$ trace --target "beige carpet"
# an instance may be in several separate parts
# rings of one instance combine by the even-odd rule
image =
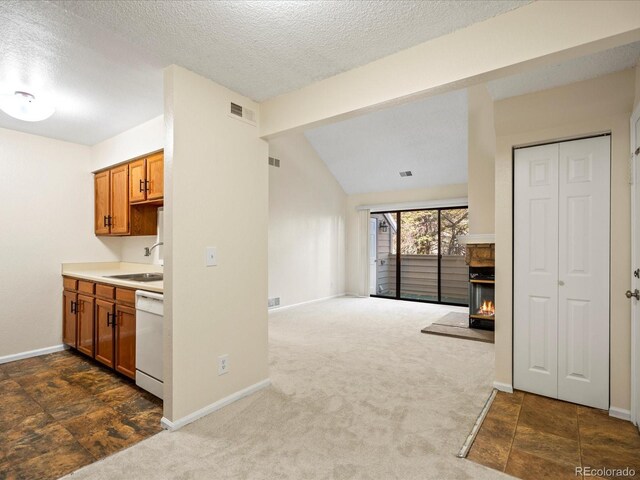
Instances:
[[[465,439],[491,390],[494,355],[493,345],[421,334],[420,328],[457,308],[371,298],[360,299],[346,297],[270,313],[271,387],[200,420],[175,433],[163,432],[130,448],[72,474],[73,479],[317,479],[478,479],[501,478],[503,474],[455,456]]]

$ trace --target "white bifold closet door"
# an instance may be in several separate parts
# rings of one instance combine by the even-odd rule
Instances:
[[[609,292],[610,220],[610,136],[591,138],[515,150],[514,182],[514,388],[585,405],[607,409],[609,405]]]

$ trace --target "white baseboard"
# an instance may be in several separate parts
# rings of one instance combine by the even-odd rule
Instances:
[[[65,344],[62,344],[53,346],[34,350],[4,356],[0,357],[0,364],[2,364],[24,359],[39,356],[57,352],[62,351],[68,348]]]
[[[335,298],[342,297],[346,295],[345,293],[341,293],[334,295],[320,298],[303,302],[301,302],[289,305],[284,305],[276,307],[270,308],[269,311],[282,310],[300,306],[319,302],[324,301]]]
[[[618,408],[616,407],[610,407],[609,412],[609,416],[610,416],[624,420],[631,421],[631,414],[630,410]]]
[[[173,431],[177,430],[185,426],[232,403],[271,385],[270,379],[266,379],[264,380],[232,394],[213,403],[193,413],[179,419],[173,422],[164,417],[161,420],[162,427],[168,430]]]
[[[499,382],[493,382],[493,387],[500,391],[509,393],[513,393],[513,386],[510,384],[503,383]]]

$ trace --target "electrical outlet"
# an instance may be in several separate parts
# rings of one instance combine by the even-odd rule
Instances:
[[[228,354],[225,354],[218,357],[218,375],[222,375],[228,373],[229,369],[229,358]]]
[[[205,266],[209,267],[212,266],[217,266],[218,262],[217,257],[217,249],[214,247],[207,247],[205,250]]]

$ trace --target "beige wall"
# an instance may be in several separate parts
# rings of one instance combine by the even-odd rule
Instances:
[[[495,234],[495,138],[493,100],[484,84],[468,88],[468,190],[469,212],[469,234]]]
[[[512,147],[588,135],[608,131],[612,133],[611,184],[611,231],[613,247],[611,253],[611,407],[630,409],[630,303],[623,294],[629,287],[630,249],[630,188],[628,174],[629,142],[629,122],[634,96],[634,71],[631,69],[595,79],[495,102],[496,150],[496,211],[496,303],[498,310],[496,317],[496,381],[511,385],[512,379]]]
[[[165,346],[166,352],[164,417],[174,422],[225,397],[268,378],[267,293],[268,144],[258,138],[256,127],[228,115],[230,101],[258,111],[259,105],[182,67],[172,66],[165,70],[166,173],[165,236]],[[218,267],[204,267],[206,246],[217,247]],[[217,376],[217,358],[223,354],[229,354],[230,373]]]
[[[279,168],[269,167],[269,276],[268,291],[270,297],[280,297],[280,305],[284,306],[344,294],[345,288],[345,248],[346,194],[302,133],[275,138],[269,142],[269,155],[281,161]]]
[[[634,110],[639,104],[640,106],[640,62],[635,68],[635,93]]]
[[[358,295],[360,282],[359,277],[359,257],[360,243],[359,224],[357,206],[378,205],[406,204],[442,200],[467,197],[467,184],[462,184],[429,188],[381,192],[352,195],[347,197],[347,252],[346,256],[347,266],[347,294]]]
[[[91,159],[89,147],[0,128],[0,220],[2,227],[0,238],[0,260],[2,275],[0,282],[0,303],[3,309],[0,324],[0,357],[62,344],[62,295],[61,262],[117,261],[119,257],[119,245],[112,239],[98,240],[93,233],[93,184],[91,172]]]
[[[165,135],[164,130],[164,116],[159,116],[142,124],[97,144],[91,147],[91,169],[96,170],[107,167],[144,154],[164,148]],[[152,245],[157,240],[156,236],[135,236],[131,237],[119,237],[109,240],[119,247],[120,261],[139,263],[160,263],[159,254],[161,247],[156,248],[150,257],[144,256],[144,247]]]
[[[164,126],[164,117],[161,115],[101,142],[91,147],[91,169],[96,170],[107,167],[144,154],[164,148],[165,137]]]
[[[545,65],[552,65],[573,58],[640,40],[640,3],[621,0],[610,1],[538,1],[404,50],[397,53],[264,102],[261,106],[261,135],[267,137],[300,128],[346,118],[374,108],[445,92],[503,76],[532,70]]]

